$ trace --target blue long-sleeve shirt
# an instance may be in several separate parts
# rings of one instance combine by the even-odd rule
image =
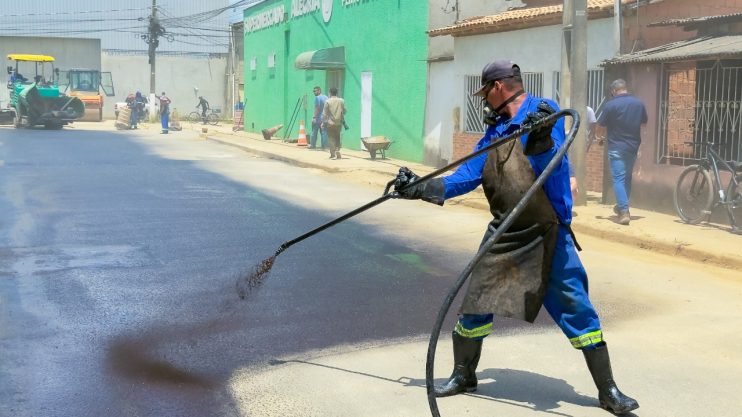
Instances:
[[[544,183],[544,190],[555,211],[557,216],[562,224],[571,224],[572,200],[569,179],[570,175],[568,158],[566,154],[561,162]],[[484,166],[488,155],[484,153],[464,163],[452,174],[443,178],[445,186],[445,200],[470,192],[481,184]],[[558,111],[559,107],[554,101],[528,95],[514,117],[508,120],[499,119],[496,124],[488,127],[483,138],[479,140],[473,151],[480,150],[500,138],[508,136],[520,128],[521,124],[529,112],[536,112],[539,102],[544,101]],[[564,118],[559,118],[552,131],[552,137],[555,143],[550,150],[536,155],[527,156],[536,176],[540,175],[561,146],[565,142]],[[520,139],[524,146],[528,135],[523,135]]]

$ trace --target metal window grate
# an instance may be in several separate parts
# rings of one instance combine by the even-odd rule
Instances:
[[[593,109],[597,115],[606,99],[604,84],[605,86],[604,69],[593,69],[587,71],[587,105]],[[561,71],[553,71],[553,89],[552,96],[556,102],[560,102],[561,96]]]
[[[712,142],[722,158],[728,161],[742,161],[742,60],[699,61],[695,63],[680,63],[664,64],[661,73],[661,97],[659,107],[659,120],[657,158],[658,163],[686,166],[706,157],[705,148],[686,144],[686,142],[700,143]]]
[[[539,97],[543,97],[543,73],[530,72],[523,72],[522,75],[523,83],[525,91],[534,96]]]
[[[465,107],[464,111],[465,115],[464,120],[464,131],[468,133],[483,133],[485,130],[485,126],[482,119],[483,111],[483,102],[481,98],[476,96],[473,96],[472,93],[481,87],[481,76],[472,76],[465,76],[465,88],[464,92],[465,98]]]
[[[485,125],[482,119],[484,103],[480,97],[472,96],[471,93],[477,90],[481,87],[481,76],[470,75],[465,77],[465,92],[464,127],[464,131],[468,133],[483,133],[486,129]],[[523,83],[525,91],[534,96],[542,97],[543,87],[543,73],[534,73],[522,73]]]

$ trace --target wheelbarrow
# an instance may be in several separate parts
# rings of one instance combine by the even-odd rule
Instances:
[[[382,159],[386,159],[385,155],[385,151],[390,147],[393,142],[389,141],[386,137],[382,136],[374,136],[370,137],[361,138],[362,142],[367,150],[368,150],[372,159],[376,159],[377,151],[381,153]]]

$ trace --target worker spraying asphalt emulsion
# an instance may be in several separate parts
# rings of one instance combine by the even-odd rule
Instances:
[[[507,60],[495,60],[484,67],[481,78],[482,86],[475,94],[484,100],[486,132],[471,154],[420,178],[407,168],[401,168],[396,178],[389,183],[382,197],[281,245],[274,255],[261,262],[252,273],[237,282],[239,297],[244,298],[261,284],[278,256],[290,246],[391,198],[418,199],[440,205],[446,200],[469,192],[482,185],[493,219],[487,227],[478,252],[467,266],[444,301],[431,335],[426,366],[426,382],[429,404],[433,416],[440,416],[436,398],[476,391],[477,385],[476,369],[481,357],[483,339],[493,332],[494,315],[534,322],[542,304],[574,347],[582,351],[598,391],[600,407],[616,414],[624,414],[639,407],[637,401],[621,392],[614,381],[607,347],[598,316],[589,299],[587,275],[577,253],[579,247],[571,227],[572,200],[566,152],[579,126],[579,117],[574,110],[558,111],[558,105],[552,101],[524,93],[519,65]],[[469,285],[459,311],[459,318],[452,332],[454,368],[448,380],[440,386],[433,386],[433,366],[436,345],[443,321],[456,294],[468,279]],[[565,135],[564,117],[568,115],[574,119],[570,131]],[[437,176],[457,166],[456,172],[443,177]]]

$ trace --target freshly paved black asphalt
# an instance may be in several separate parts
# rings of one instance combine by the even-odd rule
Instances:
[[[0,416],[237,416],[226,382],[237,368],[270,363],[270,359],[318,348],[428,334],[444,295],[457,272],[379,237],[378,233],[350,221],[294,246],[279,256],[263,287],[243,302],[235,293],[235,279],[276,250],[279,244],[329,220],[313,210],[305,210],[197,167],[192,161],[160,159],[126,133],[64,129],[59,131],[0,129],[0,320]],[[256,171],[265,162],[253,159]]]

